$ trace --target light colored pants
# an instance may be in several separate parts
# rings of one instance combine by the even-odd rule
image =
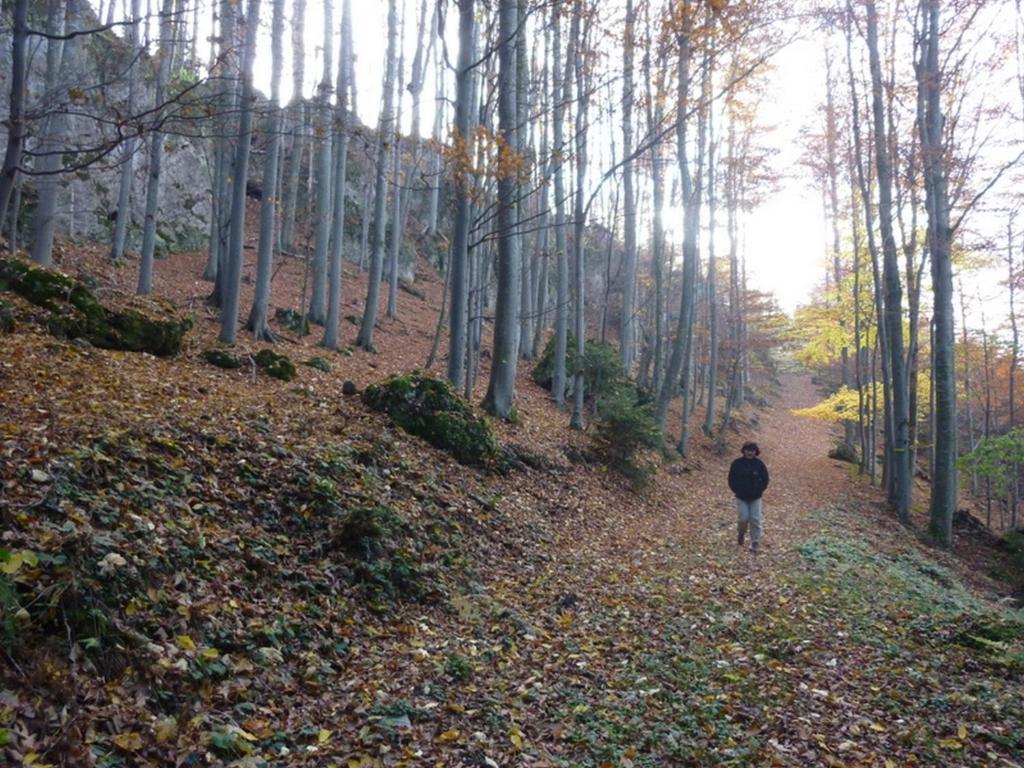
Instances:
[[[762,532],[762,499],[757,499],[753,501],[747,501],[737,498],[736,501],[738,520],[741,530],[745,529],[749,526],[751,545],[754,550],[758,548]]]

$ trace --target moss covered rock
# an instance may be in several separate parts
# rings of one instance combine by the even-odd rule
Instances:
[[[331,370],[330,362],[319,356],[315,356],[305,361],[304,365],[315,368],[324,372],[330,372]]]
[[[157,356],[166,357],[179,353],[185,332],[191,328],[191,319],[177,317],[173,312],[165,312],[166,317],[156,317],[140,308],[111,309],[103,305],[88,287],[66,275],[13,259],[0,259],[0,291],[11,291],[49,312],[47,327],[52,334],[61,338],[83,338],[95,346],[110,349],[147,352]],[[157,308],[154,302],[147,310]]]
[[[204,358],[210,363],[215,366],[226,369],[236,369],[242,367],[242,361],[235,355],[227,350],[219,349],[209,349],[204,352]]]
[[[285,381],[290,381],[294,379],[297,373],[295,364],[286,356],[275,352],[269,349],[262,349],[254,358],[257,365],[268,373],[272,377]]]
[[[448,383],[419,371],[394,376],[381,383],[367,387],[363,395],[364,402],[374,409],[385,412],[407,432],[422,437],[435,446],[451,453],[460,463],[494,469],[501,468],[500,453],[489,424],[482,418],[476,416],[466,401],[454,391]]]

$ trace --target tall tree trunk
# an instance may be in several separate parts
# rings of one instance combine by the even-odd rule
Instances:
[[[555,335],[552,386],[552,396],[559,406],[564,405],[567,376],[566,369],[568,330],[569,281],[568,255],[565,228],[566,224],[564,167],[566,154],[564,127],[565,111],[571,97],[571,75],[574,56],[572,38],[564,64],[561,55],[561,25],[563,2],[558,0],[552,10],[553,36],[552,56],[553,78],[553,132],[555,216],[555,244],[558,275],[555,320]]]
[[[163,150],[163,133],[161,129],[163,118],[163,109],[174,51],[174,41],[172,35],[172,0],[164,0],[160,26],[160,48],[154,99],[156,110],[154,114],[154,127],[150,132],[150,149],[144,226],[137,291],[141,295],[148,295],[152,289],[156,236],[156,222],[159,205],[159,192]]]
[[[226,344],[235,344],[240,301],[241,278],[244,258],[244,246],[246,187],[255,101],[252,75],[261,0],[249,0],[244,21],[245,37],[242,50],[240,107],[237,144],[234,165],[230,226],[219,339]]]
[[[291,138],[291,148],[289,162],[284,182],[281,248],[289,252],[294,251],[294,236],[300,171],[304,150],[305,108],[302,90],[303,86],[305,57],[304,42],[304,33],[306,0],[295,0],[291,22],[292,38],[292,67],[293,85],[289,118]]]
[[[902,327],[902,292],[893,226],[892,189],[892,173],[888,147],[888,132],[883,109],[881,68],[878,48],[877,15],[874,0],[867,0],[867,41],[872,84],[872,109],[875,132],[875,159],[878,183],[879,203],[879,223],[882,242],[885,318],[892,384],[893,402],[892,410],[894,434],[892,440],[893,456],[889,500],[902,523],[910,524],[911,468],[909,464],[909,418]]]
[[[9,104],[8,127],[8,138],[2,167],[0,167],[0,227],[6,219],[11,196],[17,180],[24,145],[25,129],[24,103],[26,91],[27,50],[28,27],[27,22],[28,0],[15,0],[13,7],[11,90]],[[11,227],[8,233],[17,233],[17,212],[15,207],[15,215],[11,220]],[[9,235],[9,243],[16,238]],[[10,251],[16,251],[13,245]]]
[[[220,0],[219,59],[217,69],[220,80],[218,95],[219,114],[217,120],[218,129],[211,217],[211,233],[208,258],[204,279],[214,281],[214,287],[210,297],[211,302],[218,307],[222,306],[223,300],[224,268],[227,258],[231,192],[234,181],[232,167],[236,137],[233,116],[236,112],[236,103],[238,92],[237,16],[239,12],[239,4],[226,0]]]
[[[393,151],[392,185],[393,189],[392,216],[387,270],[388,284],[386,315],[389,319],[397,319],[397,307],[401,248],[402,242],[402,214],[403,200],[402,177],[402,137],[400,132],[403,114],[405,69],[405,2],[400,21],[399,50],[397,80],[398,85],[395,129],[392,137]]]
[[[135,138],[130,136],[123,142],[123,158],[119,186],[118,199],[111,251],[111,258],[118,261],[123,257],[128,226],[131,220],[130,196],[134,173]],[[142,51],[139,41],[139,32],[138,25],[141,14],[140,0],[132,0],[131,21],[129,28],[129,43],[138,60],[142,60]],[[133,116],[135,112],[136,92],[136,67],[132,65],[127,72],[128,88],[126,111],[129,116]]]
[[[962,355],[963,360],[964,400],[964,409],[966,414],[967,430],[966,450],[973,450],[975,446],[975,430],[972,386],[969,342],[965,300],[962,283],[958,281],[958,286],[961,310]],[[971,495],[978,495],[978,479],[976,470],[972,469],[971,478]]]
[[[328,284],[328,305],[322,345],[329,349],[338,349],[342,294],[342,274],[345,236],[345,213],[347,193],[347,159],[350,129],[348,106],[348,96],[353,66],[353,49],[351,15],[351,0],[342,0],[341,49],[338,67],[335,139],[336,143],[334,151],[335,165],[333,173],[334,185],[332,218],[334,223],[329,265]]]
[[[442,57],[439,51],[440,46],[435,46],[434,50],[435,68],[435,92],[434,119],[432,133],[433,147],[430,152],[431,163],[429,174],[430,182],[427,224],[427,232],[429,236],[436,237],[438,230],[438,223],[442,168],[441,155],[439,149],[442,138],[442,129],[446,113],[445,84],[445,70]]]
[[[373,337],[378,311],[380,288],[383,270],[385,235],[385,202],[387,191],[387,144],[385,137],[398,130],[394,123],[394,90],[397,49],[398,24],[397,19],[396,0],[389,0],[388,11],[388,39],[383,90],[383,103],[379,121],[376,154],[376,181],[369,281],[366,301],[357,343],[363,350],[374,351]]]
[[[705,435],[711,436],[713,431],[718,383],[719,351],[719,306],[717,288],[717,269],[715,243],[717,223],[717,209],[716,188],[717,184],[715,160],[717,147],[714,132],[714,106],[708,106],[708,130],[709,138],[707,177],[708,203],[709,216],[707,280],[707,290],[709,334],[708,365],[708,394],[703,431]]]
[[[883,289],[875,231],[871,189],[865,169],[865,157],[860,128],[860,110],[853,67],[852,44],[852,11],[848,5],[845,33],[848,75],[851,104],[851,124],[854,141],[850,158],[851,178],[856,178],[862,204],[868,251],[871,257],[877,332],[877,346],[880,351],[883,391],[885,458],[883,481],[892,474],[891,464],[894,454],[892,440],[895,433],[892,418],[892,384],[889,363],[887,336],[883,300]],[[874,484],[876,474],[876,463],[872,457],[871,477]],[[873,357],[870,377],[874,388],[875,374],[875,361]],[[876,400],[877,396],[873,396],[873,419]],[[872,427],[872,440],[875,433]]]
[[[637,249],[636,216],[636,195],[634,190],[633,125],[635,25],[635,13],[633,0],[626,0],[626,12],[623,45],[623,75],[622,108],[623,156],[625,160],[623,168],[624,220],[623,291],[620,327],[621,336],[620,349],[620,358],[626,373],[630,373],[633,367],[635,350],[635,310]]]
[[[447,375],[454,388],[461,388],[466,360],[469,300],[467,278],[469,253],[468,249],[471,213],[472,180],[469,174],[472,166],[472,126],[475,103],[473,84],[474,42],[474,0],[459,0],[459,54],[456,81],[456,110],[452,141],[454,158],[452,187],[455,197],[455,209],[451,255],[449,263],[451,297],[450,308],[449,350]]]
[[[834,86],[832,75],[831,47],[826,46],[826,113],[825,118],[827,193],[832,239],[833,276],[837,293],[843,290],[842,281],[841,242],[839,224],[840,217],[838,188],[839,162],[837,143],[839,130],[833,94]],[[840,352],[842,385],[849,388],[852,381],[850,371],[848,346],[846,342],[847,328],[845,316],[840,309],[839,324],[843,340]],[[848,419],[843,421],[844,435],[844,444],[852,448],[854,444],[854,422]]]
[[[536,251],[531,253],[527,247],[527,236],[525,224],[528,217],[527,206],[530,198],[527,194],[519,193],[517,205],[517,224],[520,258],[518,347],[520,357],[530,360],[532,343],[532,324],[538,321],[534,314],[532,286],[530,275],[531,265],[536,263]],[[529,85],[528,46],[529,32],[526,28],[528,17],[528,0],[518,0],[518,14],[520,27],[516,44],[517,94],[516,99],[517,129],[523,166],[520,170],[521,175],[528,179],[533,150],[532,133],[529,124]]]
[[[585,256],[586,210],[584,204],[584,196],[587,162],[587,112],[589,101],[589,79],[585,63],[584,34],[581,15],[586,12],[584,8],[576,8],[573,17],[571,35],[574,41],[574,73],[576,89],[575,137],[576,141],[575,165],[576,173],[576,187],[574,205],[574,217],[575,309],[576,357],[573,390],[574,394],[573,409],[570,426],[576,429],[583,429],[585,338],[586,334],[585,317]]]
[[[311,322],[321,324],[326,322],[327,261],[332,225],[332,200],[333,186],[331,181],[333,140],[330,95],[332,91],[333,63],[333,0],[323,0],[324,23],[323,70],[318,90],[315,119],[317,139],[316,165],[317,169],[317,215],[315,231],[315,246],[312,271],[313,277],[308,315]]]
[[[956,453],[956,392],[954,346],[953,293],[951,259],[951,237],[948,191],[943,136],[943,117],[941,108],[942,80],[939,64],[939,0],[921,0],[921,15],[924,22],[923,53],[919,71],[919,87],[923,89],[925,112],[918,116],[928,213],[928,240],[934,296],[933,314],[935,330],[933,341],[935,392],[934,472],[932,479],[931,514],[931,532],[942,545],[952,545],[952,524],[957,494]]]
[[[34,221],[34,231],[31,257],[35,263],[46,266],[52,265],[52,246],[56,226],[57,198],[61,165],[61,143],[64,138],[66,118],[61,109],[53,108],[45,117],[38,151],[39,159],[35,166],[36,172],[40,174],[36,183],[38,198]],[[63,41],[51,36],[47,41],[45,87],[48,98],[54,93],[63,74],[65,53]],[[64,4],[55,0],[50,0],[48,7],[48,34],[58,36],[64,32],[65,12]],[[75,40],[69,40],[68,44],[75,45]]]
[[[518,351],[517,342],[519,259],[519,242],[517,204],[519,188],[517,173],[520,152],[517,109],[517,80],[516,49],[519,39],[518,0],[499,0],[498,54],[499,66],[498,107],[500,152],[498,162],[497,236],[498,250],[498,285],[494,329],[492,362],[488,389],[484,399],[484,408],[495,417],[506,419],[511,415],[514,397]]]
[[[280,141],[283,119],[280,103],[280,85],[283,63],[283,28],[284,0],[273,0],[271,35],[272,63],[270,108],[264,122],[264,127],[267,138],[267,147],[262,176],[263,191],[260,209],[260,228],[254,297],[247,325],[257,340],[272,341],[273,337],[269,325],[269,307],[273,253],[275,241],[276,189]]]

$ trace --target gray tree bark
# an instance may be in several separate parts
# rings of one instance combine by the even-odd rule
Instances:
[[[909,460],[909,428],[908,393],[903,347],[902,322],[902,292],[896,246],[892,223],[892,171],[888,148],[888,129],[884,118],[882,74],[878,49],[877,16],[874,0],[867,0],[867,41],[872,84],[872,110],[875,133],[875,153],[879,198],[879,221],[882,243],[885,316],[893,395],[893,470],[889,485],[889,500],[901,521],[910,524],[911,470]]]
[[[620,327],[621,338],[620,355],[623,366],[627,374],[632,370],[635,350],[635,307],[637,244],[636,221],[636,196],[634,190],[633,133],[634,65],[635,33],[635,13],[633,0],[626,0],[626,13],[623,46],[623,77],[622,106],[623,156],[625,160],[623,167],[624,216],[623,294]]]
[[[475,102],[473,85],[474,39],[474,0],[459,0],[459,54],[456,79],[456,113],[452,140],[454,160],[452,185],[455,197],[455,212],[451,256],[449,262],[451,298],[450,309],[449,349],[447,375],[453,386],[458,389],[462,387],[467,347],[468,315],[468,294],[467,273],[472,191],[469,173],[472,163],[471,133]]]
[[[939,0],[921,0],[920,8],[924,26],[922,59],[918,67],[918,83],[923,92],[924,114],[918,115],[928,216],[928,239],[934,296],[933,311],[935,334],[933,342],[935,393],[934,467],[930,511],[930,528],[937,541],[948,548],[952,543],[952,526],[957,498],[956,391],[954,345],[953,294],[951,259],[952,231],[950,225],[949,202],[941,101],[942,91],[942,74],[939,63]]]
[[[398,68],[396,81],[398,85],[395,127],[392,138],[393,144],[392,185],[393,190],[391,219],[391,235],[389,243],[387,274],[388,280],[388,288],[386,308],[386,316],[390,319],[396,319],[398,295],[400,254],[402,241],[402,209],[403,205],[402,172],[402,146],[401,125],[404,100],[404,90],[402,86],[405,76],[405,2],[403,8],[400,23]]]
[[[331,178],[333,141],[330,96],[333,89],[333,0],[324,0],[323,7],[324,21],[323,70],[318,92],[315,121],[317,128],[317,177],[316,181],[317,215],[315,230],[315,244],[312,273],[313,278],[308,316],[312,323],[323,324],[326,320],[327,264],[332,222],[332,194],[333,190]]]
[[[519,34],[518,0],[498,0],[498,38],[499,80],[498,91],[499,139],[502,144],[498,160],[497,175],[498,194],[497,214],[498,275],[492,362],[488,387],[483,407],[494,416],[505,419],[511,415],[515,391],[515,380],[518,354],[517,331],[520,266],[519,239],[517,215],[518,181],[516,173],[520,151],[517,112],[517,79],[516,50]]]
[[[582,429],[585,391],[584,376],[585,341],[585,257],[584,240],[586,228],[584,199],[587,159],[587,112],[589,96],[589,84],[584,59],[584,32],[581,16],[585,11],[583,7],[575,9],[571,26],[571,36],[574,41],[573,69],[576,87],[575,146],[576,187],[574,205],[574,224],[575,300],[576,364],[574,374],[574,392],[573,411],[569,426],[576,429]]]
[[[552,387],[553,398],[559,406],[564,404],[566,385],[566,359],[567,353],[569,290],[569,273],[566,237],[566,198],[564,176],[566,145],[564,138],[564,119],[566,107],[571,97],[571,82],[572,64],[574,57],[572,39],[564,63],[561,57],[561,23],[563,3],[558,0],[552,10],[553,38],[552,53],[553,89],[553,129],[555,220],[555,244],[557,268],[557,287],[555,317],[555,336]]]
[[[373,336],[377,318],[384,257],[385,233],[385,202],[387,191],[387,139],[397,128],[394,124],[394,87],[397,52],[397,16],[395,0],[389,0],[388,21],[388,40],[383,88],[383,103],[378,126],[378,142],[376,152],[376,183],[368,292],[359,333],[357,337],[357,345],[368,351],[374,351]]]
[[[347,159],[350,129],[348,109],[348,94],[351,77],[353,52],[351,14],[351,0],[343,0],[341,36],[341,47],[337,85],[335,166],[334,173],[335,188],[333,195],[334,210],[333,214],[334,232],[332,241],[328,281],[328,308],[322,343],[328,349],[338,349],[342,294],[342,273],[345,230],[345,206],[347,195]]]
[[[123,257],[128,226],[131,220],[130,195],[134,172],[134,157],[136,145],[134,137],[128,137],[122,146],[123,158],[119,186],[118,199],[111,251],[111,258],[118,261]],[[129,44],[140,60],[142,59],[142,51],[140,46],[138,25],[141,14],[141,0],[132,0],[131,21],[129,28]],[[128,89],[126,111],[129,116],[133,116],[135,111],[136,84],[137,78],[134,65],[127,71]]]
[[[283,201],[281,246],[283,250],[290,252],[294,251],[296,213],[300,172],[304,152],[305,106],[302,93],[305,61],[304,32],[306,0],[295,0],[291,24],[292,36],[292,66],[293,88],[289,116],[291,143],[288,166],[285,176]]]
[[[40,175],[36,184],[38,196],[31,256],[33,262],[45,266],[52,265],[52,247],[56,224],[56,212],[57,196],[60,177],[62,140],[64,136],[66,121],[63,111],[53,105],[44,120],[38,152],[39,159],[34,168]],[[45,86],[48,100],[54,98],[58,83],[63,78],[65,53],[63,41],[50,37],[47,42]],[[54,0],[50,0],[48,7],[49,24],[47,30],[50,35],[61,35],[64,29],[65,17],[63,3]],[[67,42],[70,46],[78,44],[74,39]]]
[[[280,141],[283,119],[280,103],[280,83],[283,65],[283,32],[284,0],[273,0],[271,28],[271,48],[272,64],[270,106],[264,125],[268,139],[262,177],[263,192],[260,209],[260,229],[254,297],[247,325],[257,340],[273,341],[273,335],[269,326],[269,307],[273,254],[275,242],[275,221],[277,204],[276,189]]]
[[[230,229],[225,274],[223,301],[221,312],[219,340],[227,344],[234,344],[238,322],[242,267],[243,268],[246,189],[255,100],[252,77],[261,0],[249,0],[244,21],[245,39],[243,45],[241,68],[241,91],[237,146],[235,155],[231,207]]]
[[[25,131],[24,103],[26,91],[27,49],[28,27],[27,22],[28,0],[16,0],[12,10],[12,52],[11,89],[9,104],[8,129],[8,138],[2,166],[0,170],[0,227],[6,219],[12,193],[16,183],[24,145]],[[16,214],[12,221],[9,233],[17,233]],[[9,236],[9,242],[17,238]],[[14,245],[10,251],[15,252]]]
[[[172,0],[164,0],[161,13],[159,62],[157,70],[154,102],[157,106],[154,116],[154,128],[150,131],[149,164],[147,175],[147,192],[143,235],[137,291],[138,295],[147,295],[151,292],[155,257],[156,224],[159,207],[160,180],[163,152],[163,133],[160,129],[163,117],[162,105],[165,100],[174,51],[172,15],[173,8]]]

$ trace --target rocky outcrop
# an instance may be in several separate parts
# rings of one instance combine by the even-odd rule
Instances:
[[[119,138],[146,127],[145,121],[121,124],[126,114],[128,83],[124,75],[132,61],[132,51],[119,32],[108,31],[77,37],[66,44],[77,46],[75,71],[66,73],[50,94],[45,89],[45,45],[31,59],[28,75],[26,165],[32,165],[31,153],[38,145],[47,112],[57,109],[67,111],[69,128],[62,140],[66,143],[65,165],[71,169],[60,177],[58,233],[75,239],[109,241],[112,235],[122,163],[128,145]],[[208,141],[186,135],[186,121],[168,124],[169,132],[165,135],[157,236],[157,253],[205,247],[209,229],[211,180]],[[146,142],[136,140],[131,201],[132,214],[128,245],[130,251],[140,246],[144,214],[147,165]],[[11,70],[11,38],[9,28],[0,31],[0,142],[5,145]],[[83,0],[68,0],[65,4],[68,30],[94,29],[101,26],[89,4]],[[152,62],[147,57],[134,68],[138,78],[136,114],[144,114],[153,107]],[[34,180],[25,176],[21,226],[30,228],[35,201]],[[45,3],[30,3],[30,28],[44,28]]]

